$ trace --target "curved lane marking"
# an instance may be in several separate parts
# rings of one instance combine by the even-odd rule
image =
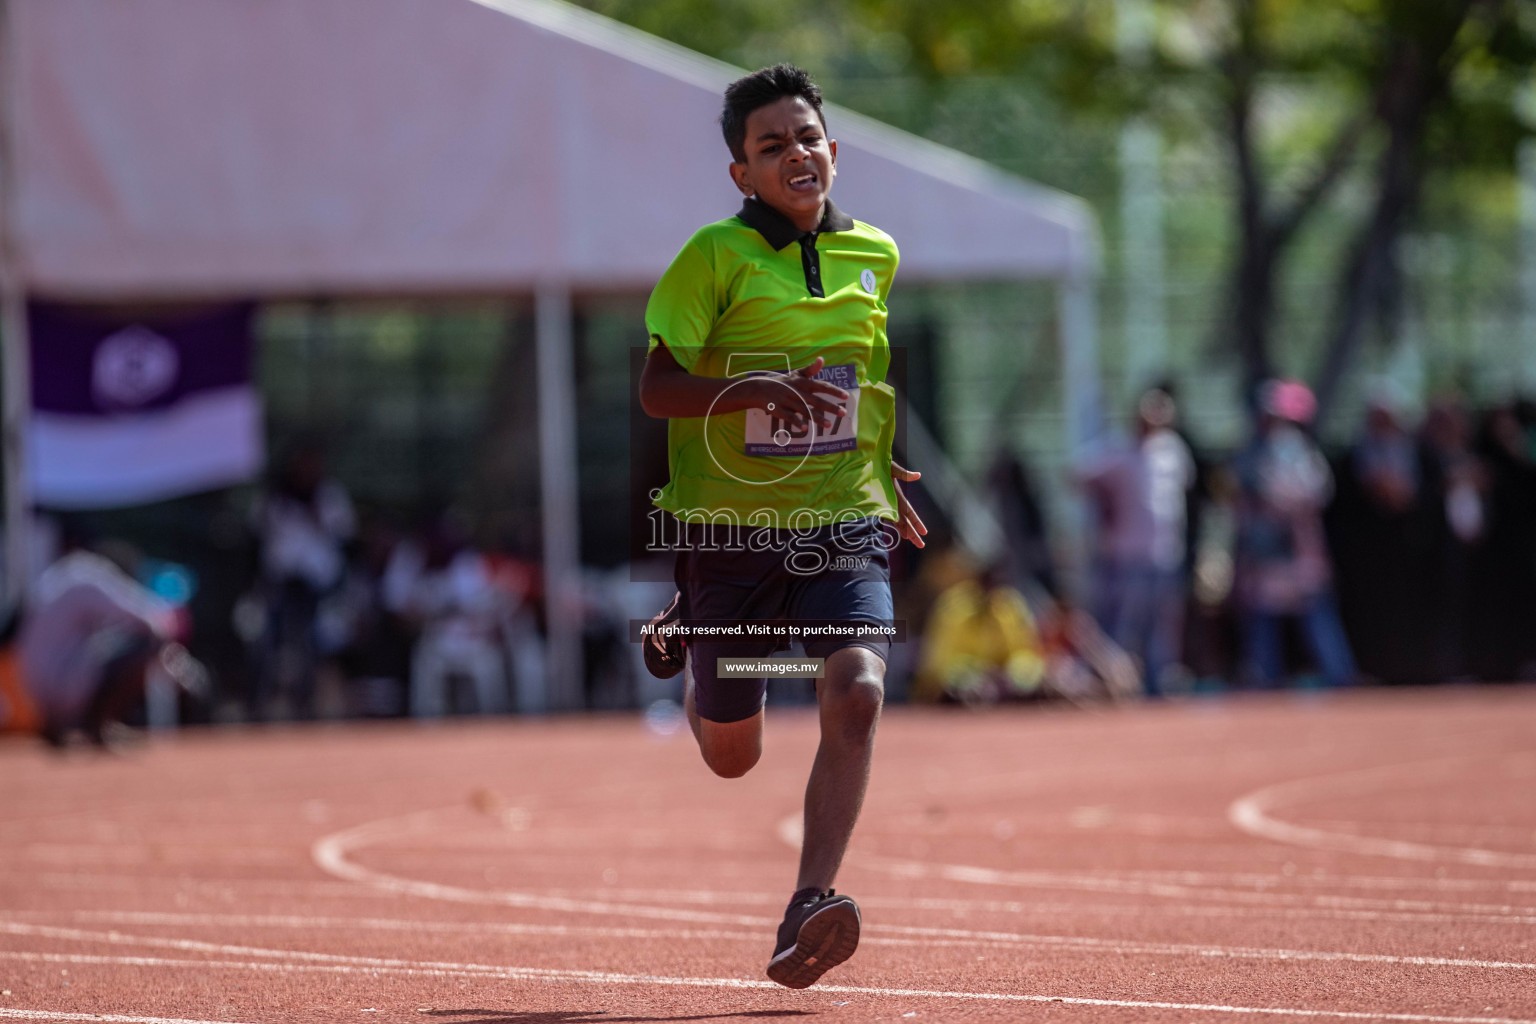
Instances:
[[[1504,852],[1468,847],[1443,846],[1351,834],[1292,824],[1272,816],[1271,811],[1309,799],[1345,795],[1367,795],[1387,787],[1436,777],[1452,766],[1465,763],[1466,758],[1385,766],[1357,771],[1298,779],[1266,786],[1235,801],[1228,807],[1228,820],[1237,828],[1253,836],[1292,845],[1332,851],[1418,861],[1459,863],[1482,867],[1536,869],[1536,855]]]
[[[347,858],[348,853],[394,835],[413,834],[425,829],[441,811],[429,811],[358,826],[317,840],[313,848],[316,863],[333,874],[392,891],[457,902],[485,903],[595,914],[621,914],[695,922],[773,925],[772,920],[654,906],[580,900],[503,891],[487,892],[403,878],[363,868]],[[870,924],[868,932],[967,943],[979,942],[1164,955],[1286,960],[1319,960],[1463,967],[1532,969],[1536,964],[1437,957],[1403,957],[1388,955],[1185,944],[1133,942],[931,927]],[[777,831],[782,840],[797,846],[800,817],[792,815],[780,821]],[[981,869],[962,869],[960,877],[971,881]]]
[[[383,839],[429,831],[432,820],[444,812],[433,810],[369,823],[322,837],[311,846],[312,857],[317,866],[333,876],[392,892],[444,901],[488,905],[496,905],[579,913],[771,928],[779,923],[774,919],[643,905],[553,897],[510,891],[486,891],[415,880],[365,868],[348,858],[349,853],[373,845]]]
[[[1536,921],[1536,908],[1325,896],[1306,896],[1233,890],[1216,890],[1122,879],[1085,877],[1053,872],[1007,872],[972,866],[857,858],[859,865],[903,877],[934,876],[954,881],[991,885],[1056,888],[1198,900],[1224,900],[1251,905],[1297,907],[1354,918],[1394,919],[1406,913],[1416,920],[1434,919],[1448,911],[1448,919],[1475,918],[1522,925]],[[386,891],[444,901],[708,924],[771,928],[779,923],[773,919],[622,902],[582,900],[521,892],[480,890],[410,879],[364,868],[347,855],[389,838],[431,831],[434,819],[457,808],[444,808],[371,822],[319,838],[312,846],[313,861],[331,875]],[[802,825],[798,813],[781,820],[776,830],[781,840],[797,848]]]
[[[629,984],[784,991],[775,982],[750,979],[657,976],[609,972],[466,964],[382,960],[377,958],[332,956],[333,964],[186,960],[151,957],[121,957],[0,951],[0,959],[56,963],[81,963],[126,966],[276,971],[289,973],[382,974],[510,980],[558,981],[587,984]],[[1522,1019],[1232,1005],[1113,999],[1018,993],[997,993],[887,988],[868,986],[818,985],[818,993],[935,999],[1028,1003],[1058,1003],[1072,1005],[1332,1019],[1412,1022],[1419,1024],[1536,1024],[1534,1020]],[[265,950],[266,955],[283,954],[289,951]],[[292,953],[305,958],[327,954]],[[82,1015],[74,1019],[104,1019]]]
[[[844,861],[866,869],[880,871],[901,878],[937,878],[948,881],[1007,887],[1053,889],[1146,896],[1195,901],[1223,901],[1246,905],[1311,908],[1352,913],[1365,912],[1412,913],[1416,915],[1450,914],[1497,919],[1514,923],[1529,923],[1536,915],[1536,908],[1497,904],[1284,893],[1219,888],[1197,882],[1178,882],[1109,876],[1086,875],[1046,870],[1009,871],[970,865],[937,863],[868,856],[852,851]],[[781,841],[798,848],[801,829],[797,815],[782,819],[776,830]]]

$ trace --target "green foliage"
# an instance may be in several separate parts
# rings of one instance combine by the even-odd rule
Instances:
[[[1040,116],[1056,118],[1055,130],[1030,134],[1047,139],[1063,127],[1110,125],[1135,112],[1151,112],[1174,142],[1227,135],[1226,109],[1237,86],[1251,79],[1258,116],[1256,146],[1262,168],[1284,195],[1290,175],[1303,175],[1318,162],[1352,115],[1380,108],[1382,84],[1404,45],[1459,30],[1461,2],[1445,0],[1069,0],[582,0],[588,8],[743,67],[790,59],[814,70],[834,98],[924,133],[1019,170],[1030,162],[1008,152],[1026,144],[999,138],[993,147],[975,126],[945,131],[957,117],[975,122],[972,104],[989,110],[1027,103]],[[1435,172],[1471,167],[1513,171],[1515,147],[1531,130],[1515,109],[1522,89],[1536,94],[1536,5],[1520,0],[1476,0],[1449,56],[1455,65],[1448,94],[1426,127],[1426,151]],[[1127,48],[1117,17],[1143,3],[1151,16],[1147,46]],[[1003,116],[998,135],[1039,126]],[[1371,133],[1359,157],[1379,140]]]
[[[1279,370],[1305,373],[1339,333],[1329,309],[1349,286],[1348,257],[1382,192],[1393,112],[1401,113],[1403,83],[1426,79],[1404,74],[1405,62],[1445,51],[1429,79],[1442,82],[1414,126],[1417,185],[1394,233],[1455,236],[1455,249],[1505,282],[1489,285],[1513,314],[1516,152],[1536,127],[1536,4],[1528,0],[578,0],[593,10],[746,68],[788,59],[812,70],[832,100],[1090,200],[1104,221],[1107,271],[1102,294],[1107,370],[1115,370],[1125,267],[1119,245],[1119,128],[1130,116],[1150,116],[1162,131],[1170,328],[1176,371],[1196,376],[1255,352],[1229,329],[1245,237],[1244,190],[1265,224],[1290,225],[1273,240],[1273,293],[1260,310]],[[1456,319],[1455,327],[1427,325],[1435,342],[1487,353],[1484,338],[1508,334],[1465,303],[1426,297],[1423,309]],[[1410,297],[1427,288],[1455,289],[1451,276],[1408,281]]]

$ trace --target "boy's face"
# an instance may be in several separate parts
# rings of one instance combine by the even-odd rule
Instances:
[[[745,120],[744,161],[730,164],[731,177],[744,195],[753,195],[789,218],[804,231],[812,230],[820,223],[824,202],[836,173],[836,142],[828,138],[816,110],[801,97],[786,97],[752,111]]]

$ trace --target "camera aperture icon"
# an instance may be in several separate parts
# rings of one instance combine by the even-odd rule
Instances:
[[[707,453],[718,470],[738,482],[754,486],[772,485],[786,480],[801,468],[810,454],[809,446],[796,460],[792,454],[787,459],[769,459],[746,457],[743,452],[745,412],[716,415],[715,410],[721,401],[737,387],[758,375],[754,374],[735,381],[716,396],[705,416],[702,433]],[[766,405],[767,414],[780,423],[780,417],[774,415],[781,407],[792,408],[797,405],[803,409],[806,423],[813,422],[814,413],[808,402],[789,385],[775,381],[774,386],[784,394]],[[788,447],[795,439],[786,427],[778,425],[771,435],[772,443],[781,448]],[[728,467],[721,454],[728,452],[737,454]],[[790,463],[786,470],[783,463]]]

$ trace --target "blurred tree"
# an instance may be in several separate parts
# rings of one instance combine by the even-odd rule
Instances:
[[[1354,225],[1336,274],[1331,316],[1314,380],[1323,412],[1332,405],[1349,362],[1371,322],[1390,332],[1400,288],[1399,242],[1415,217],[1431,176],[1444,180],[1471,164],[1513,174],[1521,128],[1514,100],[1536,57],[1536,22],[1529,5],[1512,0],[1373,0],[1338,5],[1307,0],[1232,0],[1233,27],[1218,66],[1227,105],[1228,133],[1238,184],[1239,245],[1230,296],[1232,328],[1250,383],[1271,374],[1270,343],[1274,294],[1285,251],[1301,225],[1345,179],[1353,163],[1369,197],[1367,213]],[[1282,90],[1284,74],[1308,73],[1337,91],[1345,111],[1331,137],[1314,151],[1312,172],[1283,199],[1268,181],[1255,124],[1262,112],[1266,77]]]
[[[1152,59],[1123,65],[1115,49],[1117,0],[581,0],[593,9],[723,59],[752,67],[790,57],[815,67],[827,84],[871,74],[928,82],[928,112],[909,117],[904,127],[942,136],[945,84],[992,75],[997,88],[1047,99],[1075,117],[1078,132],[1142,112],[1156,118],[1171,142],[1218,139],[1230,165],[1232,246],[1217,346],[1238,356],[1249,385],[1273,374],[1278,297],[1302,229],[1320,220],[1346,237],[1333,272],[1333,294],[1314,379],[1325,407],[1332,401],[1361,339],[1372,328],[1391,333],[1400,295],[1399,242],[1420,213],[1428,190],[1453,191],[1469,171],[1513,183],[1519,142],[1536,130],[1536,114],[1521,121],[1521,96],[1536,96],[1536,3],[1531,0],[1144,0],[1154,13]]]
[[[1370,198],[1368,210],[1354,227],[1336,272],[1333,306],[1315,381],[1324,410],[1331,404],[1361,338],[1372,322],[1390,331],[1401,284],[1397,247],[1432,178],[1445,183],[1467,166],[1513,176],[1519,140],[1536,126],[1520,121],[1519,96],[1531,90],[1536,54],[1536,4],[1520,0],[1204,0],[1158,5],[1157,60],[1128,66],[1115,63],[1113,0],[1023,0],[1006,6],[982,0],[855,0],[859,11],[876,24],[893,27],[909,41],[916,71],[933,76],[990,68],[1025,69],[1069,108],[1115,116],[1151,111],[1175,134],[1206,130],[1224,139],[1232,167],[1235,235],[1221,343],[1236,350],[1249,385],[1274,374],[1272,346],[1276,298],[1288,254],[1300,231],[1348,181],[1360,181]]]
[[[1372,62],[1362,68],[1374,85],[1371,111],[1378,140],[1371,170],[1373,200],[1368,214],[1356,228],[1338,275],[1331,325],[1316,378],[1320,406],[1326,410],[1336,397],[1339,383],[1371,320],[1389,334],[1395,327],[1403,283],[1398,244],[1416,218],[1428,183],[1451,181],[1458,171],[1491,169],[1514,176],[1519,142],[1535,125],[1523,123],[1517,101],[1523,87],[1529,91],[1536,58],[1536,6],[1516,0],[1397,0],[1381,3],[1382,34]]]

